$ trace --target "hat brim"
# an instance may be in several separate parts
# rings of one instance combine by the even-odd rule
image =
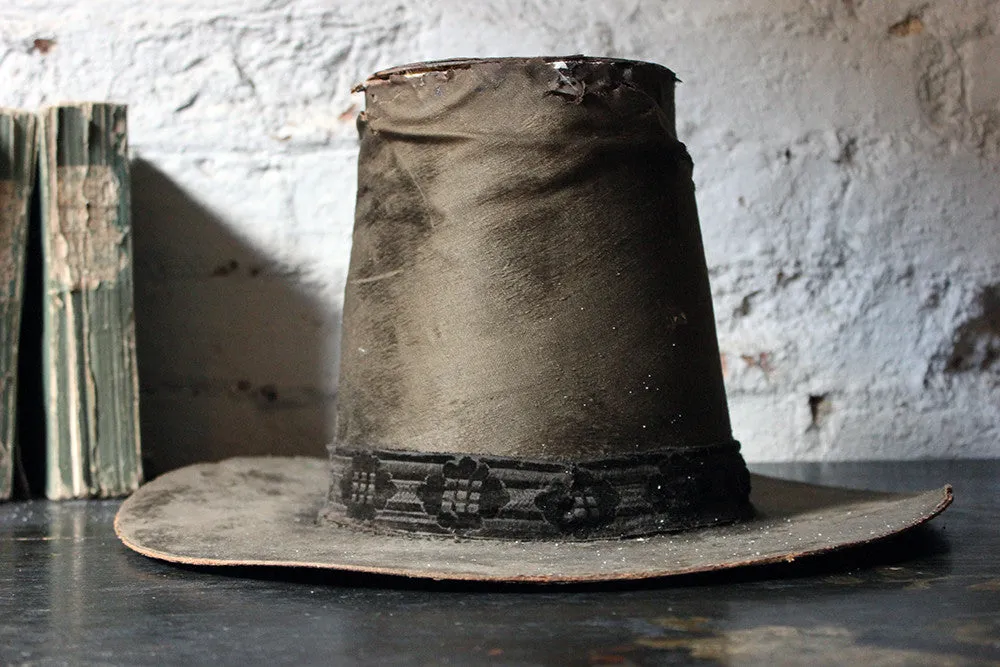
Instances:
[[[575,582],[645,579],[786,561],[876,541],[920,525],[943,511],[953,500],[950,486],[915,494],[896,494],[827,487],[753,475],[751,497],[757,516],[743,523],[643,538],[578,542],[476,540],[375,533],[343,527],[316,524],[316,517],[325,500],[329,483],[327,462],[320,458],[234,458],[217,463],[194,465],[165,474],[141,488],[123,503],[115,519],[115,531],[126,546],[144,555],[166,561],[203,566],[258,566],[316,568],[433,579],[511,582]]]

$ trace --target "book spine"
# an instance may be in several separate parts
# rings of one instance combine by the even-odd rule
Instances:
[[[121,496],[136,490],[141,480],[138,390],[133,299],[130,181],[127,140],[126,108],[122,105],[91,103],[53,107],[43,112],[40,166],[45,293],[43,355],[47,429],[47,465],[46,494],[51,499]]]
[[[0,109],[0,500],[9,498],[12,494],[16,429],[17,369],[19,338],[21,320],[25,254],[32,192],[35,180],[37,151],[36,134],[36,116],[28,112]]]

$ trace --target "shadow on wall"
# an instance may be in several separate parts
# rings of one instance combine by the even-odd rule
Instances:
[[[340,314],[313,296],[297,274],[279,266],[234,234],[218,216],[196,201],[154,165],[140,158],[132,162],[135,293],[143,450],[147,479],[186,464],[244,455],[325,455],[325,445],[333,435],[333,410]]]

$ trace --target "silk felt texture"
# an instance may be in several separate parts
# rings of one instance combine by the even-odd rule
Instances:
[[[313,567],[442,579],[565,582],[644,578],[790,560],[883,538],[919,525],[942,511],[953,500],[950,487],[915,495],[833,489],[751,476],[753,516],[731,524],[629,540],[428,538],[378,529],[379,516],[411,515],[445,530],[446,504],[453,521],[495,523],[514,506],[542,513],[549,525],[592,511],[588,500],[612,497],[615,515],[640,496],[658,506],[657,491],[684,491],[686,519],[700,524],[704,509],[732,517],[746,506],[745,468],[730,432],[688,159],[674,132],[673,74],[659,66],[601,59],[550,58],[427,64],[380,73],[365,84],[368,108],[359,125],[362,139],[356,227],[345,303],[337,429],[331,460],[275,458],[234,459],[175,470],[143,487],[123,504],[115,520],[116,532],[127,546],[151,557],[190,564]],[[642,468],[664,456],[647,478],[646,492],[603,494],[600,486],[630,466]],[[552,489],[523,504],[524,472],[573,475],[573,486]],[[373,522],[348,516],[347,502],[374,510]],[[663,475],[691,471],[676,486],[657,482],[656,469]],[[728,494],[724,509],[713,505],[713,493]]]
[[[366,82],[366,110],[358,121],[361,140],[355,231],[345,298],[335,446],[352,450],[380,449],[479,454],[543,461],[578,461],[732,442],[688,154],[674,133],[673,73],[657,65],[619,61],[547,62],[537,58],[490,61],[459,64],[413,76],[401,68]]]

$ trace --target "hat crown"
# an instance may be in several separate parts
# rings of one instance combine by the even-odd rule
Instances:
[[[542,467],[612,460],[641,469],[650,457],[678,455],[701,466],[720,455],[738,476],[746,473],[730,431],[707,274],[691,179],[691,160],[674,132],[673,73],[655,64],[573,57],[444,62],[397,68],[374,76],[365,85],[366,109],[359,121],[361,144],[355,229],[344,305],[334,465],[354,466],[362,478],[374,464],[364,455],[442,466],[433,456],[452,453],[471,476],[489,461],[530,461]],[[347,483],[344,498],[358,492]]]

